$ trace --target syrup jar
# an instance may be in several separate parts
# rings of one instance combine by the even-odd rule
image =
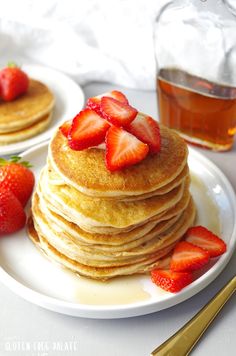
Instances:
[[[174,0],[167,3],[160,11],[156,19],[154,27],[154,45],[157,68],[157,93],[160,121],[169,127],[174,129],[188,142],[214,150],[221,151],[229,150],[233,144],[236,131],[236,13],[231,0]]]

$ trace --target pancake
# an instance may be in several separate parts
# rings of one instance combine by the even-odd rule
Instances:
[[[123,195],[114,197],[112,196],[100,197],[97,199],[101,198],[107,200],[112,200],[133,201],[145,199],[153,196],[166,194],[167,193],[182,183],[183,183],[184,179],[189,175],[189,171],[187,163],[183,169],[175,179],[162,187],[152,192],[144,194],[132,196],[127,196]],[[48,176],[48,180],[51,185],[63,185],[67,183],[63,180],[63,179],[52,167],[49,160],[48,161],[47,168]],[[95,200],[98,197],[94,197]]]
[[[108,226],[96,226],[80,224],[80,228],[86,233],[89,233],[91,237],[92,235],[91,242],[94,236],[96,240],[99,240],[99,235],[107,234],[119,237],[123,233],[131,232],[135,234],[135,233],[141,229],[145,229],[148,223],[154,223],[156,224],[161,221],[169,219],[173,217],[182,211],[186,206],[189,200],[190,196],[189,191],[185,190],[182,198],[172,207],[152,217],[146,221],[123,228],[116,228]],[[71,224],[77,225],[77,221],[74,222],[69,219],[68,221],[68,216],[61,211],[60,208],[55,207],[48,198],[44,196],[39,193],[40,197],[40,206],[47,205],[51,212],[55,214]]]
[[[29,235],[32,240],[49,258],[74,271],[82,275],[89,277],[103,280],[109,278],[121,275],[125,275],[137,273],[143,273],[158,265],[158,260],[169,253],[175,245],[176,241],[178,241],[192,224],[195,216],[195,208],[193,203],[191,203],[173,229],[141,247],[128,251],[122,256],[123,260],[116,256],[115,261],[115,266],[109,261],[108,266],[105,266],[103,261],[92,259],[91,261],[87,258],[82,259],[84,263],[79,262],[78,260],[70,257],[62,253],[49,243],[46,236],[36,231],[32,219],[30,219],[28,225]],[[89,263],[95,264],[95,266],[88,264]]]
[[[39,240],[39,237],[35,229],[31,217],[28,222],[28,234],[33,243],[52,261],[64,268],[70,269],[73,272],[86,277],[103,281],[118,276],[134,274],[141,274],[147,272],[152,269],[158,267],[158,265],[162,263],[160,259],[170,253],[174,246],[170,246],[159,253],[151,259],[132,265],[126,265],[121,267],[117,267],[99,268],[88,266],[77,262],[65,256],[52,247],[42,235]]]
[[[0,145],[3,145],[22,141],[34,136],[42,132],[47,128],[51,121],[52,115],[52,113],[49,113],[44,116],[38,121],[32,125],[14,132],[4,133],[0,133]]]
[[[157,224],[163,221],[168,220],[180,215],[186,208],[188,204],[190,199],[190,194],[186,190],[182,198],[174,207],[170,209],[159,217],[158,219],[152,220],[128,231],[120,231],[116,234],[88,232],[84,230],[79,226],[67,220],[57,213],[50,209],[48,203],[43,200],[39,198],[37,193],[34,194],[32,204],[33,214],[37,216],[38,209],[49,220],[51,224],[56,224],[58,231],[62,232],[66,231],[73,239],[78,240],[81,244],[97,246],[101,243],[104,247],[104,239],[109,247],[113,246],[117,249],[119,245],[123,245],[138,239],[150,232]]]
[[[46,236],[49,242],[56,247],[56,245],[60,246],[61,243],[68,242],[68,244],[74,246],[73,253],[78,249],[84,252],[89,252],[93,259],[97,254],[102,256],[102,258],[107,259],[124,256],[133,256],[153,252],[153,244],[156,251],[156,247],[167,243],[170,235],[175,237],[173,238],[178,238],[176,232],[186,219],[186,215],[195,208],[191,198],[188,205],[182,214],[180,214],[171,219],[159,223],[150,231],[142,237],[127,243],[125,238],[123,244],[118,246],[108,246],[107,236],[103,235],[103,244],[98,245],[92,244],[94,245],[81,243],[81,241],[75,238],[66,231],[60,230],[57,225],[45,217],[39,209],[34,209],[33,213],[33,218],[38,232]]]
[[[52,231],[50,235],[45,236],[42,231],[42,226],[39,227],[34,221],[35,229],[37,232],[40,239],[42,237],[46,239],[49,244],[53,247],[59,252],[72,259],[80,263],[93,267],[118,267],[143,261],[152,256],[142,254],[135,256],[122,256],[117,253],[112,256],[108,253],[104,254],[100,251],[100,252],[95,251],[94,254],[92,252],[86,251],[78,246],[65,239],[64,240],[60,239],[58,240],[57,236]],[[157,252],[155,250],[155,255]],[[50,239],[47,237],[50,236]]]
[[[28,230],[29,236],[33,242],[50,260],[83,276],[100,280],[104,280],[118,276],[147,272],[158,266],[166,266],[169,260],[170,253],[194,221],[196,213],[195,205],[189,191],[190,181],[189,170],[187,162],[188,151],[187,146],[181,138],[168,128],[160,125],[161,137],[161,152],[154,155],[149,155],[141,162],[120,171],[112,172],[108,171],[105,165],[104,150],[96,148],[87,149],[82,151],[75,151],[70,148],[65,137],[57,130],[50,143],[46,166],[42,170],[32,201],[31,216],[28,222]]]
[[[180,185],[164,195],[156,196],[142,200],[128,202],[118,201],[119,202],[100,199],[95,199],[80,192],[71,186],[67,185],[59,186],[54,186],[50,185],[47,179],[47,174],[45,169],[42,173],[39,184],[39,194],[47,197],[47,199],[51,200],[52,204],[66,215],[69,221],[75,222],[81,226],[109,226],[117,228],[122,228],[143,222],[175,205],[182,197],[185,189],[188,189],[189,185],[187,182]]]
[[[134,248],[143,244],[150,240],[155,236],[169,229],[179,219],[181,214],[176,215],[170,219],[157,223],[150,223],[146,224],[145,228],[140,227],[134,231],[117,235],[109,235],[107,234],[99,235],[99,243],[91,243],[86,243],[85,239],[80,238],[84,236],[93,239],[93,234],[83,233],[83,230],[79,228],[79,226],[74,225],[74,230],[70,229],[71,230],[64,229],[58,224],[58,220],[55,219],[55,215],[52,215],[48,210],[49,214],[45,214],[45,212],[41,210],[37,195],[34,198],[34,202],[32,206],[32,210],[34,222],[38,227],[38,232],[43,231],[50,241],[50,236],[56,236],[56,239],[59,243],[64,240],[68,241],[73,244],[80,247],[83,251],[92,251],[93,255],[97,251],[108,253],[119,252],[125,251],[128,249]],[[113,244],[119,240],[119,244]],[[78,233],[79,230],[80,236]]]
[[[7,133],[11,132],[18,131],[29,126],[38,121],[51,112],[53,108],[54,104],[54,96],[46,85],[36,80],[30,79],[29,89],[28,89],[27,93],[10,102],[6,102],[0,101],[0,133]]]
[[[116,234],[96,233],[91,233],[84,230],[78,225],[67,220],[62,216],[51,210],[47,202],[43,199],[38,197],[36,192],[33,197],[32,206],[32,211],[34,215],[37,219],[38,210],[49,220],[51,224],[56,224],[58,231],[62,231],[63,234],[65,230],[74,239],[80,241],[81,244],[87,245],[91,244],[92,245],[104,244],[104,238],[107,244],[111,246],[118,246],[126,242],[131,242],[141,237],[146,234],[150,231],[158,224],[154,221],[149,222],[138,227],[137,228],[127,232],[120,232]]]
[[[105,151],[100,149],[89,149],[81,151],[77,151],[70,149],[66,139],[58,129],[50,143],[49,152],[49,160],[52,167],[63,179],[69,186],[73,186],[84,194],[99,197],[127,195],[132,196],[143,194],[150,193],[174,180],[180,173],[186,164],[188,152],[186,143],[173,131],[165,127],[160,125],[161,139],[161,152],[155,155],[148,155],[144,160],[137,164],[116,172],[111,172],[106,169],[105,162]]]

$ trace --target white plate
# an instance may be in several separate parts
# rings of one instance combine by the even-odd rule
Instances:
[[[48,128],[41,133],[31,138],[19,142],[6,145],[0,145],[0,155],[6,155],[21,152],[29,148],[49,139],[57,126],[64,121],[73,118],[82,108],[84,104],[84,95],[80,86],[66,75],[53,69],[37,65],[26,65],[21,68],[32,78],[39,80],[46,84],[52,91],[55,97],[55,106],[51,122]]]
[[[118,278],[106,283],[93,281],[78,277],[55,264],[48,261],[36,248],[28,238],[25,231],[9,236],[0,238],[0,280],[13,291],[27,300],[48,309],[69,315],[93,318],[121,318],[147,314],[161,310],[177,304],[189,298],[200,291],[216,278],[226,265],[235,249],[236,241],[236,228],[235,219],[236,213],[235,194],[229,182],[220,170],[208,160],[198,153],[191,149],[189,157],[189,164],[193,182],[191,188],[199,212],[198,222],[215,231],[220,229],[222,238],[226,241],[228,249],[226,253],[218,259],[212,260],[211,267],[208,265],[208,270],[190,285],[177,294],[173,294],[163,291],[152,283],[149,276],[135,276]],[[23,153],[24,158],[30,161],[35,166],[34,170],[37,177],[40,170],[46,161],[47,145],[44,143]]]

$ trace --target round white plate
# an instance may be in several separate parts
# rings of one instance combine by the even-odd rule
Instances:
[[[0,155],[6,155],[21,152],[29,148],[49,139],[57,126],[62,122],[73,118],[82,108],[84,104],[84,95],[80,86],[66,75],[53,69],[37,65],[25,65],[21,67],[30,77],[41,81],[49,87],[55,96],[55,105],[51,122],[48,128],[41,133],[31,138],[19,142],[6,145],[0,145]]]
[[[28,238],[26,232],[23,230],[13,235],[0,238],[0,280],[13,291],[27,300],[48,309],[69,315],[93,318],[121,318],[142,315],[158,311],[172,306],[184,301],[200,291],[216,278],[226,265],[235,249],[236,241],[236,226],[235,219],[236,213],[235,194],[229,182],[220,170],[208,160],[198,153],[191,149],[189,157],[189,163],[192,179],[191,189],[197,206],[198,214],[198,222],[214,231],[219,232],[227,244],[227,252],[218,259],[213,260],[196,280],[177,294],[172,294],[162,290],[152,283],[148,275],[125,277],[118,278],[107,282],[98,282],[77,276],[70,272],[51,262],[43,255],[39,251]],[[46,160],[47,150],[47,144],[43,143],[29,150],[23,154],[24,159],[29,160],[34,166],[34,171],[37,177]]]

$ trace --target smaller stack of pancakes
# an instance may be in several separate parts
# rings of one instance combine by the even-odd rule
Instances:
[[[25,94],[10,102],[0,101],[0,145],[4,145],[9,144],[27,139],[40,133],[48,126],[51,120],[53,107],[54,107],[54,96],[46,85],[38,81],[31,79],[28,90]]]
[[[106,168],[104,159],[105,151],[97,148],[75,151],[70,148],[66,139],[58,129],[50,144],[47,164],[42,171],[37,188],[32,200],[32,214],[28,224],[29,235],[31,239],[51,260],[55,261],[81,275],[96,279],[103,280],[117,276],[146,272],[159,265],[160,259],[169,254],[174,247],[194,221],[195,217],[195,206],[189,191],[190,180],[187,159],[188,152],[185,142],[176,134],[167,128],[161,126],[161,151],[155,155],[149,155],[140,163],[116,172],[109,172]]]

